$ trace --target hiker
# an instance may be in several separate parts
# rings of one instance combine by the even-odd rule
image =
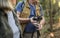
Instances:
[[[23,38],[33,38],[31,37],[36,38],[37,38],[36,34],[36,30],[38,30],[40,31],[41,30],[43,25],[44,25],[45,21],[43,12],[42,7],[39,2],[39,0],[24,0],[26,1],[19,2],[16,7],[17,15],[18,19],[20,22],[20,24],[22,28],[22,34]],[[36,16],[41,16],[42,17],[42,21],[41,19],[40,24],[39,22],[37,27],[39,28],[37,29],[36,28],[35,24],[38,22],[32,19]],[[34,36],[33,34],[34,31]],[[33,35],[33,36],[32,37],[32,35]]]

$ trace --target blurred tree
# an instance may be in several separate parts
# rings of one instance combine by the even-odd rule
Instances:
[[[49,31],[53,31],[54,29],[53,28],[57,29],[57,28],[54,28],[58,26],[59,27],[58,25],[60,19],[59,19],[60,18],[60,2],[59,2],[60,0],[40,0],[40,2],[42,5],[44,10],[44,15],[46,20],[46,23],[45,26],[43,30],[45,32],[49,33]],[[45,35],[43,34],[43,35]],[[59,19],[59,20],[58,20]]]

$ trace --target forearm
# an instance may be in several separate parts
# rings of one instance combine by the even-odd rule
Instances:
[[[42,15],[42,20],[40,21],[40,25],[44,25],[45,23],[45,19]]]
[[[20,17],[20,12],[18,13],[17,11],[17,16],[19,21],[21,22],[19,23],[23,22],[21,23],[29,22],[31,20],[28,18],[24,18]]]
[[[18,18],[20,22],[21,21],[29,21],[29,18]]]
[[[21,22],[19,23],[26,23],[30,21],[29,18],[19,18],[17,19]]]

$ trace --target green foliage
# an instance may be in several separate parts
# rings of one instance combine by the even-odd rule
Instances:
[[[60,15],[59,16],[60,12],[59,14],[60,10],[58,7],[58,2],[55,3],[57,4],[51,4],[53,3],[49,1],[51,0],[40,0],[40,2],[42,5],[44,10],[44,14],[46,22],[45,26],[44,27],[43,32],[50,32],[46,29],[50,28],[51,24],[50,26],[51,23],[50,20],[52,17],[53,24],[51,25],[58,23],[58,19]],[[52,16],[51,18],[49,17]]]
[[[23,0],[19,0],[17,1],[21,1]]]

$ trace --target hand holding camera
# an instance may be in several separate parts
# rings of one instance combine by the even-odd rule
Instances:
[[[41,16],[36,16],[38,17],[34,17],[30,18],[31,23],[35,25],[34,26],[38,27],[37,28],[37,30],[41,29],[42,27],[43,26],[38,23],[39,22],[43,19],[42,18]]]

